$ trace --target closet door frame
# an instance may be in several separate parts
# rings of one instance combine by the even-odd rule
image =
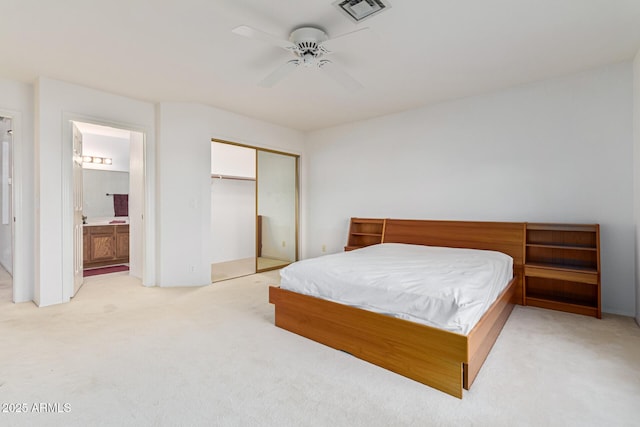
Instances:
[[[294,227],[295,231],[295,258],[292,262],[299,260],[299,215],[300,209],[299,205],[300,197],[300,155],[293,153],[235,142],[216,138],[211,138],[212,142],[227,144],[240,147],[252,149],[256,150],[256,168],[255,213],[256,229],[255,244],[256,247],[255,268],[256,273],[282,268],[282,266],[260,269],[258,269],[258,261],[259,245],[260,239],[258,235],[259,230],[258,223],[258,208],[259,210],[258,191],[259,182],[258,173],[258,153],[259,151],[293,157],[295,161],[295,183],[294,187],[295,221]]]

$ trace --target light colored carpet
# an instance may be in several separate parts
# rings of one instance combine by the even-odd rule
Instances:
[[[145,288],[124,273],[89,278],[72,303],[44,308],[10,302],[10,288],[0,286],[0,403],[25,403],[30,411],[35,403],[58,403],[62,413],[0,413],[0,425],[119,426],[450,426],[636,426],[640,424],[640,331],[631,318],[606,315],[603,320],[527,307],[516,307],[472,388],[460,400],[273,326],[273,307],[267,303],[267,284],[278,282],[278,271],[235,279],[200,288]]]
[[[218,263],[211,264],[211,278],[212,282],[216,282],[253,274],[256,272],[256,260],[253,258],[246,258],[237,260]]]
[[[258,270],[264,270],[278,268],[290,264],[290,261],[286,261],[275,259],[261,257],[257,258],[248,258],[212,264],[211,267],[211,277],[212,283],[231,279],[256,273],[256,260]]]
[[[274,268],[283,267],[291,263],[291,261],[276,259],[271,258],[259,257],[257,261],[257,265],[259,270],[274,269]]]

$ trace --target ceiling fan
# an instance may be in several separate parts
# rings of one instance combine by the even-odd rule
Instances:
[[[258,85],[265,87],[272,87],[284,78],[295,69],[300,66],[309,67],[317,67],[325,72],[330,77],[349,90],[357,90],[363,86],[344,70],[325,57],[332,53],[332,49],[339,46],[345,39],[369,29],[367,27],[356,30],[330,39],[327,34],[319,28],[308,26],[297,28],[290,35],[289,40],[284,40],[267,33],[248,26],[243,25],[232,29],[233,33],[246,37],[263,41],[282,48],[292,53],[296,57],[286,62],[264,78]]]

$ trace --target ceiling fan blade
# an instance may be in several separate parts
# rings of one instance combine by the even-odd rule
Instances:
[[[321,43],[322,47],[329,51],[331,51],[337,48],[339,49],[340,46],[347,41],[355,38],[355,36],[360,36],[367,33],[369,29],[368,27],[364,27],[351,32],[346,33],[332,38]]]
[[[291,50],[295,49],[295,45],[287,40],[280,39],[272,35],[267,33],[248,26],[243,25],[237,27],[232,30],[233,33],[239,35],[249,38],[260,40],[282,48],[287,50]]]
[[[263,79],[259,84],[259,86],[266,87],[271,87],[275,85],[295,69],[300,64],[300,60],[290,60],[279,67],[273,72]]]
[[[326,72],[328,76],[329,76],[348,90],[355,91],[362,88],[362,84],[361,84],[345,71],[341,67],[337,66],[332,62],[328,60],[322,60],[318,65],[320,69]]]

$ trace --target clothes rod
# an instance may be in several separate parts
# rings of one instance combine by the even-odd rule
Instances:
[[[250,177],[246,177],[227,175],[215,174],[211,174],[211,178],[224,179],[238,180],[249,181],[254,181],[257,179]]]
[[[106,193],[106,196],[113,196],[116,194],[110,193]],[[127,194],[122,194],[125,195],[129,195]]]

